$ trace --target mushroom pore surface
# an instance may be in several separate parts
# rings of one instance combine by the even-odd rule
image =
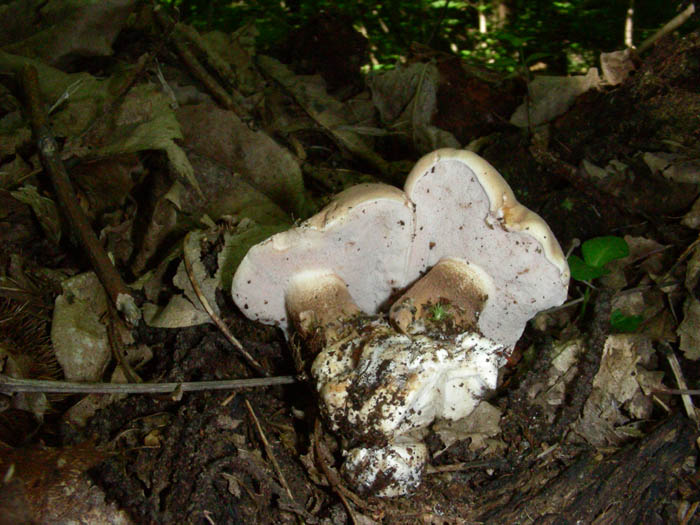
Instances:
[[[335,274],[347,285],[349,293],[361,310],[373,315],[395,290],[405,285],[401,280],[406,271],[407,255],[413,232],[413,206],[399,189],[384,184],[363,184],[345,190],[320,212],[299,226],[273,236],[250,249],[235,272],[232,283],[232,296],[235,303],[247,317],[268,324],[279,325],[288,336],[291,328],[287,313],[286,296],[293,278],[302,273]]]

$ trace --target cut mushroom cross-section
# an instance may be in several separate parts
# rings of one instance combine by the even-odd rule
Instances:
[[[294,279],[298,278],[294,287],[298,297],[302,288],[313,288],[314,277],[319,277],[319,285],[330,274],[334,274],[346,284],[350,295],[361,310],[369,314],[377,313],[378,307],[389,298],[394,291],[404,286],[402,279],[406,272],[407,259],[414,229],[412,205],[399,189],[383,184],[362,184],[342,192],[325,208],[300,226],[275,235],[250,249],[235,273],[232,284],[233,299],[245,315],[252,319],[279,326],[288,334],[291,328],[288,316],[288,293]]]
[[[405,281],[412,282],[444,257],[459,258],[489,275],[493,287],[479,315],[478,326],[483,335],[508,346],[514,346],[528,321],[539,311],[561,304],[566,298],[569,278],[568,265],[559,245],[545,221],[516,200],[511,189],[495,168],[478,155],[465,150],[441,149],[423,157],[412,170],[405,183],[405,193],[415,205],[415,232]]]

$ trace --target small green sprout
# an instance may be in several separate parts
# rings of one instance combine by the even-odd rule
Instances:
[[[581,247],[583,258],[576,255],[569,255],[568,262],[571,272],[571,276],[576,280],[587,282],[600,277],[609,273],[609,271],[605,266],[610,262],[614,260],[623,258],[629,255],[629,247],[623,238],[612,236],[598,237],[585,241]]]
[[[442,303],[437,303],[430,307],[430,319],[436,322],[445,321],[450,315],[448,311],[449,305]]]
[[[581,246],[582,257],[575,255],[569,255],[568,260],[572,278],[576,280],[588,283],[607,274],[611,271],[606,267],[608,263],[629,256],[629,247],[624,239],[616,236],[604,236],[590,239],[584,242]],[[643,317],[636,315],[627,316],[621,310],[616,310],[611,313],[610,320],[611,328],[617,333],[631,333],[636,331],[643,321]],[[591,288],[586,288],[584,294],[581,315],[584,313],[590,297]]]
[[[572,211],[573,210],[574,202],[570,199],[567,196],[561,203],[561,207],[566,210],[568,211]]]
[[[617,309],[611,313],[610,322],[611,328],[615,331],[621,333],[635,333],[643,321],[643,317],[638,315],[625,315],[621,310]]]

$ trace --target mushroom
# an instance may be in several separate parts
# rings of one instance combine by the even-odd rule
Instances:
[[[390,311],[390,316],[393,322],[402,332],[415,334],[430,331],[429,325],[441,330],[448,329],[453,332],[478,332],[480,317],[488,298],[495,296],[495,286],[493,280],[487,271],[478,266],[454,257],[443,257],[431,270],[394,303]]]
[[[412,442],[394,443],[381,447],[358,447],[350,450],[345,459],[342,471],[346,478],[353,480],[356,490],[381,497],[391,497],[403,495],[419,486],[425,466],[429,458],[428,451],[426,445],[419,441]]]
[[[519,203],[503,177],[483,158],[468,150],[440,149],[421,158],[408,176],[404,186],[406,195],[414,203],[416,231],[412,245],[405,281],[412,282],[444,257],[456,257],[470,264],[469,275],[478,280],[485,273],[489,277],[482,294],[488,297],[478,317],[478,328],[484,336],[512,347],[520,337],[528,320],[540,311],[563,303],[567,295],[569,271],[565,256],[551,230],[542,218]]]
[[[275,235],[250,249],[238,267],[232,282],[232,298],[247,317],[265,323],[280,326],[288,336],[291,330],[290,320],[297,322],[302,335],[315,325],[322,325],[352,315],[360,310],[369,314],[377,314],[378,307],[388,299],[395,290],[405,286],[403,281],[413,230],[413,206],[399,189],[383,184],[362,184],[343,191],[327,206],[300,226]]]
[[[562,303],[566,298],[569,272],[563,252],[543,219],[518,203],[508,185],[489,163],[469,151],[442,149],[421,158],[406,181],[405,193],[387,185],[367,184],[345,190],[315,217],[250,249],[233,277],[233,300],[249,318],[281,326],[288,336],[293,325],[315,353],[311,371],[320,398],[322,412],[330,428],[343,438],[346,460],[343,471],[357,491],[383,496],[406,494],[418,485],[428,454],[422,439],[427,427],[437,418],[458,420],[469,415],[487,391],[496,387],[498,371],[529,320],[540,310]],[[391,307],[390,300],[410,285],[409,289]]]

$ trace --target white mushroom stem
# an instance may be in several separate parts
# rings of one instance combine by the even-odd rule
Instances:
[[[393,323],[401,332],[409,334],[423,333],[431,322],[436,326],[443,328],[447,326],[456,332],[478,331],[478,318],[486,302],[495,289],[493,281],[487,272],[478,266],[463,260],[451,257],[444,257],[425,276],[420,279],[402,296],[395,302],[390,311],[390,317]]]
[[[361,331],[325,347],[314,360],[311,371],[316,383],[325,417],[331,428],[359,446],[349,451],[343,471],[355,490],[383,496],[394,496],[409,493],[417,486],[427,459],[427,450],[418,435],[437,419],[457,420],[467,416],[474,410],[488,390],[495,389],[504,346],[473,333],[467,333],[439,340],[422,335],[399,334],[381,317],[364,324]]]
[[[325,271],[314,271],[310,270],[295,275],[290,280],[285,297],[285,301],[290,318],[298,332],[305,340],[317,335],[321,336],[320,344],[324,346],[332,343],[345,332],[345,324],[352,317],[360,313],[360,309],[353,300],[344,281],[334,273]]]
[[[365,443],[383,444],[416,429],[425,428],[437,418],[457,420],[467,416],[477,405],[485,392],[496,387],[498,371],[504,346],[478,335],[468,333],[440,341],[421,335],[411,336],[397,333],[379,318],[364,327],[362,334],[327,347],[316,357],[311,370],[331,428]]]
[[[383,447],[360,447],[350,450],[342,467],[344,475],[352,481],[354,490],[362,494],[368,494],[380,497],[390,497],[401,496],[414,491],[420,484],[423,472],[429,458],[427,447],[421,441],[402,443],[396,443]]]

